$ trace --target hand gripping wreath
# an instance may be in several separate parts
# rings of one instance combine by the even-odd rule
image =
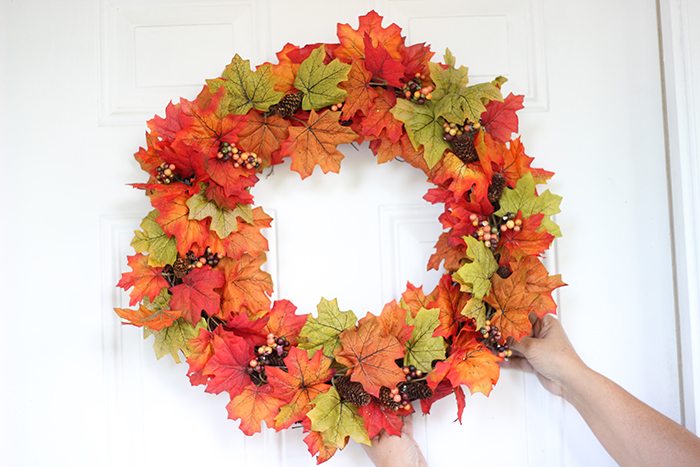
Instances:
[[[287,45],[277,54],[278,62],[251,69],[249,62],[236,55],[219,78],[209,80],[195,100],[167,105],[165,119],[157,116],[148,122],[147,145],[134,156],[150,177],[147,183],[133,185],[145,191],[154,209],[144,218],[131,243],[137,254],[127,257],[131,272],[124,273],[117,286],[130,291],[130,309],[115,308],[120,318],[154,336],[155,355],[186,356],[190,381],[212,393],[228,392],[231,399],[226,409],[247,436],[260,431],[262,424],[279,431],[301,423],[310,453],[324,462],[351,439],[366,444],[379,433],[400,434],[403,416],[413,412],[416,399],[425,414],[436,400],[455,394],[459,419],[465,406],[464,387],[488,395],[499,376],[499,363],[510,356],[507,338],[519,339],[531,332],[530,316],[556,312],[551,292],[564,284],[558,276],[550,276],[539,258],[561,232],[550,216],[558,212],[561,198],[547,191],[538,194],[536,185],[546,182],[553,173],[533,168],[519,138],[510,139],[518,130],[516,111],[522,108],[523,96],[501,95],[502,76],[489,83],[468,85],[467,70],[447,50],[443,64],[430,61],[433,54],[425,43],[406,45],[398,25],[382,26],[382,17],[373,11],[359,19],[359,28],[338,24],[339,44]],[[343,156],[337,145],[367,141],[380,164],[397,158],[424,172],[433,185],[424,199],[446,206],[439,219],[444,227],[427,267],[446,271],[429,295],[409,283],[400,300],[388,303],[378,315],[369,314],[358,321],[353,311],[341,311],[336,300],[320,300],[317,316],[296,313],[296,307],[286,299],[271,303],[272,277],[261,269],[269,246],[261,232],[273,219],[253,203],[252,189],[262,171],[291,158],[291,169],[306,179],[318,165],[324,173],[339,171]]]

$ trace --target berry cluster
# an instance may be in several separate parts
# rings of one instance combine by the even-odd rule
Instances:
[[[478,123],[471,125],[467,124],[463,125],[448,122],[444,122],[443,127],[443,138],[450,146],[455,155],[466,164],[478,161],[478,156],[473,141],[476,133],[480,127]]]
[[[494,353],[503,358],[508,358],[512,356],[512,352],[497,326],[491,324],[488,319],[483,327],[478,331],[481,333],[481,342]]]
[[[427,101],[432,99],[432,93],[435,88],[431,85],[423,86],[423,80],[425,80],[425,76],[420,73],[416,73],[414,77],[404,85],[404,86],[400,91],[401,95],[407,99],[419,104],[423,104]]]
[[[174,171],[176,168],[175,164],[170,164],[163,162],[157,167],[156,172],[156,178],[157,182],[164,184],[169,184],[175,181],[175,175]]]
[[[255,351],[256,355],[255,358],[251,359],[246,370],[255,384],[259,384],[265,381],[264,367],[269,366],[284,367],[284,359],[288,354],[291,345],[286,338],[276,336],[271,332],[267,337],[266,345],[256,346]]]
[[[181,283],[183,278],[193,269],[202,267],[206,265],[212,267],[216,267],[223,256],[219,253],[213,253],[209,247],[206,247],[204,254],[198,257],[190,249],[184,257],[178,256],[172,265],[167,265],[163,267],[162,274],[171,286],[177,285]]]
[[[403,372],[406,376],[406,381],[411,381],[424,376],[424,373],[413,365],[408,365],[410,366],[403,366],[402,369]]]
[[[217,153],[217,158],[224,161],[233,160],[234,167],[244,167],[247,169],[256,169],[260,167],[261,161],[255,152],[243,152],[234,144],[226,142],[222,142]]]
[[[341,110],[344,104],[341,101],[340,103],[334,104],[331,107],[331,111],[333,111],[333,112]]]
[[[478,215],[473,213],[468,217],[473,226],[477,228],[473,236],[484,243],[487,248],[495,249],[498,245],[501,233],[510,230],[517,232],[521,231],[522,223],[522,219],[515,219],[515,214],[509,213],[504,216],[495,218],[491,221],[487,220],[480,220]]]

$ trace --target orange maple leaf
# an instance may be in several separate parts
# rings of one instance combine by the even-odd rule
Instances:
[[[552,177],[554,173],[541,169],[531,167],[534,158],[530,157],[525,154],[524,147],[519,137],[509,142],[508,150],[503,152],[503,165],[501,170],[506,179],[507,185],[511,188],[516,186],[518,180],[524,175],[531,171],[534,178],[537,183],[543,183]],[[489,104],[498,103],[497,101],[493,101]]]
[[[392,142],[388,137],[385,129],[377,139],[370,141],[370,148],[377,157],[377,162],[380,164],[390,161],[399,157],[414,167],[419,169],[427,174],[429,170],[425,161],[422,150],[416,150],[405,133],[403,133],[398,142]]]
[[[301,421],[312,407],[311,402],[318,394],[326,392],[330,387],[328,383],[334,373],[330,368],[331,360],[318,351],[309,359],[307,351],[292,346],[284,360],[287,371],[277,367],[266,367],[266,373],[269,383],[273,390],[273,395],[285,403],[275,419],[275,429],[280,430],[290,426],[297,421]]]
[[[184,257],[194,244],[204,245],[210,231],[204,221],[191,220],[188,218],[189,212],[189,208],[186,203],[190,196],[187,192],[183,191],[177,192],[171,192],[164,190],[155,190],[149,194],[153,205],[159,211],[159,215],[156,220],[166,234],[173,236],[176,240],[177,252]]]
[[[278,412],[282,402],[273,395],[271,386],[267,384],[259,385],[249,384],[227,404],[228,418],[235,420],[240,419],[240,423],[239,427],[244,434],[250,436],[261,431],[261,423],[264,421],[268,427],[272,427],[274,422],[274,418]]]
[[[202,371],[213,354],[213,345],[212,343],[214,334],[205,328],[200,328],[198,336],[188,341],[188,346],[191,352],[187,357],[187,362],[189,366],[187,374],[193,386],[204,384],[208,382],[208,377],[202,374]],[[214,331],[219,334],[223,328],[219,327]]]
[[[342,365],[348,367],[351,374],[351,380],[360,383],[367,392],[378,398],[381,386],[392,388],[405,379],[403,372],[394,361],[404,356],[404,349],[396,337],[384,333],[382,326],[376,317],[367,316],[360,322],[358,327],[347,330],[340,334],[340,348],[335,352],[336,361]]]
[[[299,333],[306,322],[308,314],[300,315],[295,314],[297,307],[291,302],[287,300],[276,300],[267,316],[268,320],[265,329],[265,333],[272,333],[277,336],[286,338],[291,345],[296,345],[298,341],[298,337]]]
[[[246,222],[239,223],[238,230],[230,234],[223,242],[225,250],[227,256],[232,258],[237,259],[246,254],[253,257],[258,257],[268,251],[268,241],[260,230],[271,227],[272,218],[265,213],[261,207],[257,207],[253,209],[253,223],[249,224]],[[215,234],[210,236],[216,236]]]
[[[351,142],[357,139],[357,134],[350,128],[339,124],[338,120],[340,112],[325,111],[319,114],[312,110],[307,121],[303,127],[289,127],[289,138],[282,143],[281,154],[292,156],[291,169],[299,173],[303,179],[311,175],[316,165],[320,166],[324,173],[333,172],[338,173],[340,169],[340,162],[345,156],[337,149],[337,145]]]
[[[395,119],[390,110],[396,105],[396,97],[393,92],[386,89],[381,89],[377,91],[377,96],[365,112],[366,117],[362,121],[362,132],[363,136],[370,136],[379,137],[384,131],[384,137],[395,143],[399,141],[404,132],[403,123]]]
[[[434,297],[425,295],[421,286],[417,287],[409,282],[407,282],[406,290],[402,293],[401,304],[402,306],[411,312],[411,316],[415,317],[421,308],[428,308]]]
[[[455,199],[461,199],[465,194],[471,190],[471,200],[476,201],[487,198],[489,179],[480,168],[478,163],[472,163],[466,164],[453,153],[448,151],[432,170],[429,176],[430,180],[437,185],[443,186],[449,189],[452,193]]]
[[[451,337],[457,333],[459,323],[465,321],[466,317],[461,312],[470,298],[470,294],[461,291],[459,285],[454,283],[450,274],[446,274],[441,277],[439,283],[430,295],[434,297],[433,301],[429,304],[429,308],[440,308],[439,319],[440,323],[433,333],[434,336],[441,336],[445,338]]]
[[[217,267],[223,271],[225,280],[222,290],[222,305],[223,319],[228,319],[232,316],[241,313],[247,313],[251,319],[261,316],[267,313],[270,307],[270,296],[273,290],[271,275],[262,270],[261,266],[265,261],[265,254],[255,257],[245,254],[237,260],[229,258],[223,258]]]
[[[444,267],[447,272],[454,272],[461,266],[461,262],[465,257],[466,246],[458,247],[451,245],[449,241],[450,233],[448,232],[442,232],[439,237],[434,247],[436,251],[430,256],[428,263],[428,269],[438,270],[442,262],[444,261]]]
[[[395,300],[393,300],[384,306],[382,311],[378,318],[378,320],[382,327],[384,334],[394,336],[403,346],[410,339],[414,328],[406,323],[406,318],[407,310],[399,305]]]
[[[342,118],[345,120],[353,118],[359,111],[364,115],[368,115],[368,109],[376,97],[377,92],[370,84],[373,75],[365,68],[363,61],[357,60],[352,63],[347,80],[340,83],[339,87],[346,90],[347,94],[344,105],[341,112]]]
[[[148,265],[148,256],[140,253],[127,257],[128,264],[132,271],[123,273],[117,286],[127,290],[132,287],[134,288],[130,293],[129,307],[141,301],[144,297],[148,297],[151,301],[159,294],[163,287],[168,287],[168,283],[162,275],[162,267],[152,267]]]
[[[375,48],[380,44],[384,47],[392,58],[400,61],[402,58],[402,52],[404,48],[404,37],[401,36],[401,28],[393,23],[386,28],[382,27],[383,18],[373,10],[359,18],[359,26],[356,31],[348,24],[338,24],[337,29],[337,34],[341,45],[335,51],[335,56],[342,59],[346,62],[350,63],[357,59],[365,59],[365,51],[364,38],[365,34],[369,35],[372,44]]]
[[[170,306],[175,309],[181,310],[185,319],[194,325],[200,320],[204,311],[210,316],[218,315],[220,312],[220,295],[213,290],[223,286],[224,280],[223,274],[220,270],[207,267],[199,269],[196,269],[188,273],[183,279],[182,283],[171,288],[172,296],[170,302]]]
[[[141,304],[138,309],[134,310],[126,308],[114,308],[114,310],[122,319],[127,320],[129,324],[140,327],[145,327],[157,331],[161,330],[169,326],[182,315],[182,312],[177,310],[165,310],[154,311]]]
[[[500,265],[518,261],[524,257],[529,256],[538,256],[544,253],[549,247],[555,237],[544,230],[539,230],[545,214],[535,214],[523,220],[521,215],[519,214],[517,219],[521,219],[522,223],[519,231],[511,230],[507,230],[501,234],[498,245],[501,256],[499,260]]]
[[[294,89],[294,82],[301,62],[292,60],[289,56],[289,52],[294,52],[299,50],[300,48],[290,43],[284,45],[282,50],[276,53],[278,60],[278,64],[272,64],[271,69],[273,75],[277,78],[274,82],[274,89],[277,91],[287,93]]]
[[[280,142],[285,140],[288,136],[289,122],[277,115],[267,116],[260,112],[254,111],[249,114],[247,123],[244,129],[239,133],[239,145],[243,150],[256,153],[261,158],[263,168],[275,163],[274,153],[280,148]]]

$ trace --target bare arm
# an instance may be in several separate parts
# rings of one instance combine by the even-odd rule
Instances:
[[[679,467],[700,465],[700,439],[684,428],[637,399],[612,381],[587,367],[578,356],[571,345],[559,321],[550,315],[535,323],[533,337],[526,337],[519,343],[513,343],[511,347],[528,361],[520,361],[535,371],[543,385],[551,392],[562,396],[576,408],[609,454],[622,466],[647,466],[670,465]]]

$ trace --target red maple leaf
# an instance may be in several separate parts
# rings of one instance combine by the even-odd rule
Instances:
[[[246,371],[253,354],[253,346],[244,339],[229,332],[222,332],[213,334],[212,345],[212,354],[201,372],[209,378],[206,392],[218,394],[225,391],[234,396],[240,393],[252,381]]]
[[[220,311],[220,296],[214,289],[222,287],[224,282],[224,275],[220,270],[207,267],[199,269],[194,269],[185,276],[182,283],[171,288],[172,296],[170,302],[170,307],[183,312],[183,317],[192,324],[196,324],[201,318],[203,310],[210,316],[218,315]]]
[[[162,267],[152,267],[148,265],[148,257],[140,253],[127,257],[128,264],[132,271],[123,273],[120,280],[117,285],[126,291],[133,286],[130,296],[129,306],[132,306],[141,301],[146,297],[152,301],[160,292],[164,287],[168,287],[168,283],[162,275]]]
[[[510,93],[502,102],[493,100],[488,102],[486,106],[486,111],[481,114],[481,123],[492,136],[502,142],[510,141],[512,133],[518,133],[518,117],[516,112],[523,108],[523,102],[524,96]]]
[[[391,86],[400,88],[404,85],[401,81],[405,72],[405,68],[399,59],[393,59],[389,54],[386,48],[380,43],[373,45],[373,41],[369,35],[365,34],[363,38],[365,55],[365,66],[367,70],[371,72],[375,80],[386,83]]]
[[[434,54],[430,49],[430,47],[424,43],[417,43],[404,48],[402,62],[405,68],[405,76],[412,77],[418,73],[428,77],[429,75],[429,63]]]
[[[526,256],[538,256],[544,253],[550,246],[555,237],[544,230],[540,230],[541,223],[545,214],[535,214],[523,220],[519,213],[517,219],[523,221],[519,231],[512,229],[507,230],[501,233],[498,245],[501,256],[499,260],[499,264],[506,264],[517,261]]]
[[[388,435],[401,436],[401,432],[403,425],[403,418],[399,415],[395,411],[380,404],[377,399],[373,398],[369,404],[359,407],[359,414],[363,417],[364,423],[368,433],[368,437],[371,439],[377,436],[384,430]]]

